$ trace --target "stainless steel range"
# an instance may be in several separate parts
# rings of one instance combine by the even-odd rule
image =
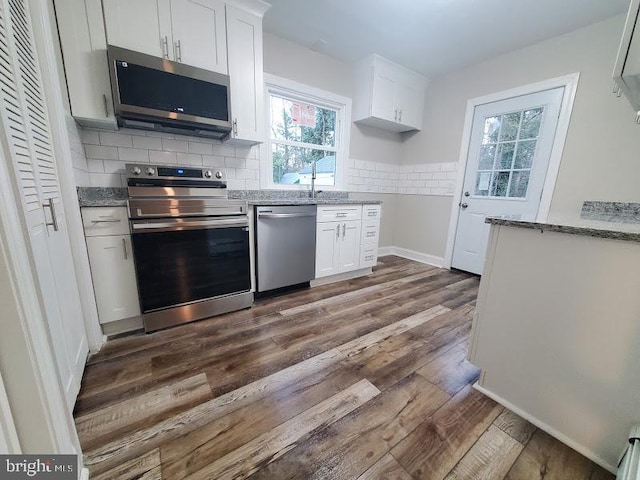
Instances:
[[[248,307],[253,303],[250,274],[248,209],[246,201],[228,200],[224,173],[203,168],[129,164],[126,167],[128,182],[128,205],[134,257],[145,330],[152,331]]]

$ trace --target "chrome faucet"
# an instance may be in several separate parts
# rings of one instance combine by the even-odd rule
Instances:
[[[311,187],[310,194],[310,198],[315,199],[316,197],[315,185],[316,175],[316,163],[315,159],[312,163]]]

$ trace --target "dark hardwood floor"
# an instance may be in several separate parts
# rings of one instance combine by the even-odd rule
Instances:
[[[147,335],[137,335],[111,341],[89,361],[74,414],[91,479],[224,479],[229,478],[300,479],[614,479],[612,475],[470,387],[480,372],[465,360],[479,280],[462,272],[451,272],[390,256],[381,258],[372,275],[256,302],[253,308]]]

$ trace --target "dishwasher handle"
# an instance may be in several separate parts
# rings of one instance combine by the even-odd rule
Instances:
[[[258,213],[258,218],[291,218],[312,217],[316,217],[316,213]]]

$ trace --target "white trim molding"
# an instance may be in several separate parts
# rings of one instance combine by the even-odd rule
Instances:
[[[265,73],[265,125],[270,126],[270,108],[269,103],[270,93],[280,94],[288,98],[294,98],[338,111],[336,128],[338,141],[336,154],[337,158],[335,176],[335,185],[331,186],[325,185],[317,185],[320,190],[345,190],[347,186],[347,165],[349,161],[351,122],[352,100],[343,96],[281,77]],[[310,185],[297,185],[277,184],[273,183],[271,139],[268,132],[265,142],[260,145],[260,186],[264,189],[293,190],[308,190]]]
[[[0,373],[0,454],[17,454],[21,453],[21,449],[10,405],[4,385],[4,382]]]
[[[459,204],[461,200],[470,146],[473,120],[475,109],[479,106],[512,98],[558,88],[564,88],[564,92],[553,145],[542,194],[536,218],[538,222],[545,222],[548,216],[562,157],[571,117],[580,75],[579,72],[558,77],[475,98],[468,100],[467,105],[458,165],[458,174],[454,190],[446,248],[443,266],[447,268],[451,268],[459,211]]]
[[[569,447],[608,471],[615,475],[617,468],[607,462],[592,452],[568,437],[562,434],[555,429],[496,394],[480,385],[477,381],[472,387],[476,390],[500,404],[514,413],[558,440]]]
[[[394,255],[421,263],[437,267],[442,269],[444,262],[444,258],[431,255],[396,246],[387,246],[378,248],[378,256]]]

